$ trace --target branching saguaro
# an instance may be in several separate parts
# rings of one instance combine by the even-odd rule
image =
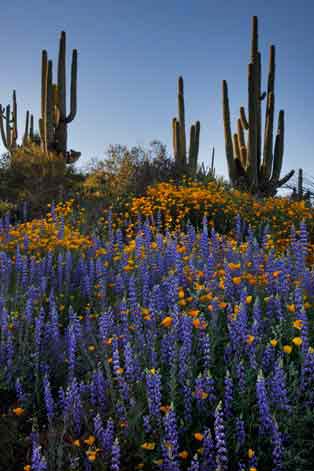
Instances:
[[[42,66],[41,89],[41,117],[39,120],[39,125],[42,147],[45,152],[52,151],[63,155],[67,163],[72,163],[80,157],[81,153],[73,150],[67,151],[67,132],[68,124],[74,120],[77,112],[77,49],[72,50],[70,111],[67,115],[66,106],[66,34],[62,30],[60,39],[59,50],[58,64],[57,83],[53,83],[52,60],[48,60],[48,55],[46,50],[42,50]]]
[[[16,92],[17,91],[13,90],[12,105],[12,111],[11,108],[11,104],[4,107],[0,104],[0,128],[1,138],[4,146],[12,157],[12,154],[17,147],[20,147],[17,142],[18,137],[17,120],[17,105]],[[36,137],[34,133],[34,117],[27,109],[26,116],[25,129],[23,138],[22,143],[23,146],[36,142]]]
[[[239,117],[237,121],[237,133],[231,134],[230,114],[227,82],[224,80],[222,84],[224,132],[225,136],[225,148],[230,180],[233,186],[260,196],[273,196],[281,186],[285,184],[294,174],[294,170],[290,171],[286,176],[280,179],[283,161],[284,145],[284,110],[279,111],[277,132],[273,151],[273,133],[275,98],[274,86],[275,80],[275,45],[270,46],[269,68],[267,92],[261,93],[261,55],[258,49],[258,19],[254,15],[252,22],[251,61],[248,66],[248,118],[244,106],[240,107]],[[261,102],[267,96],[263,150],[262,147],[262,117]],[[244,131],[248,132],[247,139]]]
[[[184,92],[183,78],[180,76],[178,80],[178,118],[173,118],[172,122],[173,140],[173,146],[174,156],[177,168],[180,174],[188,174],[194,177],[197,172],[198,162],[199,145],[200,131],[200,122],[198,121],[191,126],[190,131],[190,142],[189,151],[187,157],[186,135],[185,126],[185,115]]]

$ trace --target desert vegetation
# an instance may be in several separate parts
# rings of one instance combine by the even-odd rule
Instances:
[[[32,471],[122,471],[137,470],[186,471],[274,471],[311,470],[313,465],[314,375],[314,214],[310,192],[304,187],[302,170],[298,170],[298,182],[285,197],[277,191],[293,179],[294,169],[282,177],[284,149],[284,110],[279,111],[277,132],[274,140],[275,47],[271,45],[267,91],[261,91],[261,57],[258,48],[258,20],[253,16],[250,65],[248,75],[248,112],[241,106],[236,132],[232,136],[227,81],[222,82],[222,110],[229,181],[216,175],[214,148],[209,168],[200,162],[201,121],[192,124],[187,139],[183,77],[178,77],[178,116],[172,120],[173,153],[157,139],[148,146],[110,145],[103,160],[91,161],[84,171],[74,166],[81,153],[67,148],[68,125],[77,117],[78,52],[72,52],[69,114],[66,109],[66,33],[61,33],[56,84],[53,78],[53,65],[46,51],[42,51],[41,114],[36,132],[33,115],[27,110],[23,140],[18,144],[16,90],[12,105],[0,106],[0,131],[5,149],[0,166],[0,469]],[[263,99],[266,103],[264,135],[261,121]]]

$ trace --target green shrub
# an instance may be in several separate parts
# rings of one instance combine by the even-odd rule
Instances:
[[[31,144],[26,147],[18,147],[10,158],[7,154],[3,155],[0,164],[0,175],[1,179],[0,188],[0,198],[17,207],[26,201],[30,210],[34,216],[43,212],[48,204],[53,200],[59,200],[71,197],[73,193],[79,189],[83,179],[81,175],[75,173],[73,167],[67,166],[62,156],[52,153],[45,154],[38,144]]]

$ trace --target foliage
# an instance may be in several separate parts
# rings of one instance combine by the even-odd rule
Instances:
[[[1,308],[0,312],[1,352],[2,427],[8,425],[11,438],[1,433],[1,447],[18,452],[13,466],[17,469],[59,471],[91,468],[97,471],[138,469],[163,470],[217,469],[217,463],[224,463],[224,470],[259,469],[311,470],[313,448],[312,434],[314,387],[313,272],[307,261],[308,235],[305,224],[300,224],[300,236],[292,234],[287,252],[275,251],[272,231],[266,232],[261,243],[255,240],[251,231],[246,239],[243,232],[244,221],[238,221],[233,231],[225,237],[213,230],[205,218],[199,232],[189,223],[176,232],[161,232],[160,222],[144,221],[139,217],[122,232],[124,220],[114,229],[110,213],[102,223],[107,226],[107,238],[102,241],[96,237],[91,227],[83,227],[85,215],[73,202],[51,208],[46,220],[14,227],[0,224],[2,242],[0,261]]]
[[[35,216],[42,213],[45,206],[53,200],[68,198],[79,189],[82,182],[83,176],[73,170],[73,166],[66,166],[64,159],[59,155],[50,152],[45,154],[39,145],[35,144],[31,144],[25,147],[19,147],[13,152],[10,158],[7,154],[3,155],[0,167],[1,182],[0,183],[0,197],[18,206],[26,201],[31,215]]]
[[[284,197],[257,199],[250,194],[231,189],[227,185],[211,181],[206,185],[188,180],[185,184],[177,185],[166,183],[162,183],[149,188],[144,196],[132,199],[131,212],[135,218],[138,213],[145,217],[156,217],[159,212],[165,228],[172,229],[176,228],[180,230],[189,220],[197,227],[201,227],[203,215],[207,216],[209,223],[221,233],[229,233],[234,226],[234,222],[238,214],[246,223],[246,234],[249,226],[255,231],[256,236],[261,237],[265,228],[270,227],[277,247],[284,249],[289,241],[291,227],[292,223],[297,227],[302,220],[306,221],[311,242],[314,243],[314,210],[303,201],[291,201]]]
[[[139,195],[143,193],[149,185],[162,181],[166,181],[172,178],[177,178],[177,172],[174,161],[168,156],[166,146],[158,141],[152,141],[149,148],[147,150],[141,146],[135,146],[129,150],[126,146],[118,145],[112,145],[107,149],[105,161],[95,163],[90,169],[84,184],[85,193],[87,198],[100,198],[106,206],[114,205],[115,208],[121,208],[125,202],[133,196]]]

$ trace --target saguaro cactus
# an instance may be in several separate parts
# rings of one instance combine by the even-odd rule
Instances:
[[[275,73],[275,45],[270,46],[269,70],[267,92],[261,93],[261,55],[258,49],[258,21],[255,15],[252,22],[251,61],[248,67],[248,120],[244,107],[240,107],[240,115],[237,121],[237,132],[231,137],[230,115],[227,83],[224,79],[222,84],[224,129],[225,137],[225,147],[230,181],[234,187],[238,187],[259,195],[275,195],[278,189],[292,177],[294,170],[290,171],[286,176],[280,179],[282,167],[284,147],[284,110],[279,111],[277,134],[273,151],[273,130],[275,95],[274,91]],[[262,151],[262,139],[261,102],[267,95],[263,154]],[[246,144],[245,130],[249,131]]]
[[[8,105],[4,108],[0,103],[0,131],[3,144],[8,151],[11,156],[12,152],[18,147],[17,141],[18,137],[17,122],[17,106],[16,91],[13,89],[12,108],[11,112],[11,105]],[[27,110],[26,115],[26,121],[24,134],[23,139],[23,145],[26,145],[34,141],[34,119],[32,114]]]
[[[58,65],[57,84],[53,83],[52,60],[48,60],[48,55],[46,50],[42,50],[42,69],[41,102],[41,117],[39,121],[39,125],[42,147],[45,152],[50,151],[54,151],[63,155],[68,164],[77,160],[81,154],[73,150],[67,151],[67,125],[74,120],[77,112],[77,49],[72,50],[70,111],[67,115],[66,106],[66,34],[62,30],[60,39]]]
[[[178,80],[178,118],[173,118],[172,122],[173,140],[173,148],[176,165],[180,173],[186,173],[194,176],[197,172],[199,148],[200,126],[200,122],[198,121],[191,126],[190,131],[190,142],[189,151],[187,156],[186,142],[185,119],[184,90],[183,78],[180,76]]]

